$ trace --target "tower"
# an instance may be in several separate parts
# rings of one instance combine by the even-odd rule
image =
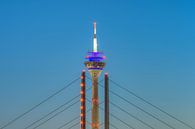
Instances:
[[[99,52],[98,49],[96,33],[96,22],[94,22],[94,29],[93,46],[93,50],[92,52],[88,52],[88,55],[86,56],[87,62],[86,60],[85,65],[90,73],[90,74],[92,78],[92,117],[91,115],[92,122],[91,129],[99,129],[99,104],[98,87],[98,79],[102,71],[105,66],[105,62],[102,61],[106,58],[105,57],[102,52]]]

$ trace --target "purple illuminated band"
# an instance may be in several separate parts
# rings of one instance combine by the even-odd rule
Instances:
[[[105,60],[106,57],[104,56],[102,52],[88,52],[88,56],[87,54],[86,59],[87,59],[91,62],[100,62],[104,60]]]

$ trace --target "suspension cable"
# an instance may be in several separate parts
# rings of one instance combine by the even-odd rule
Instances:
[[[110,101],[111,104],[115,107],[122,111],[130,116],[143,124],[152,129],[154,129],[152,126],[143,121],[137,117],[128,112],[119,106],[115,104]]]
[[[70,105],[64,109],[59,112],[58,112],[52,116],[41,123],[39,124],[35,127],[32,129],[35,129],[39,127],[47,122],[57,116],[71,107],[81,101],[79,100],[75,102]]]
[[[146,103],[156,109],[170,117],[175,120],[179,122],[180,123],[181,123],[186,126],[192,129],[194,129],[192,126],[181,120],[172,115],[159,107],[153,104],[147,100],[142,97],[138,96],[137,94],[122,86],[117,83],[111,79],[110,80],[111,82],[120,88],[126,91],[130,94],[136,97],[142,101]]]
[[[112,91],[110,91],[111,93],[123,100],[129,104],[143,112],[148,115],[160,122],[169,127],[170,128],[175,129],[175,128],[166,122],[157,117],[152,114],[148,112],[142,108],[131,102],[123,97],[122,97],[116,93]]]
[[[31,108],[20,115],[16,117],[12,120],[10,121],[2,127],[0,129],[3,129],[10,125],[16,121],[24,116],[32,111],[38,107],[52,98],[63,91],[64,90],[68,88],[69,87],[78,80],[81,79],[79,78],[81,77],[77,78],[72,81],[62,88],[51,95],[47,97],[47,98],[43,100],[39,103],[35,105]]]
[[[33,126],[34,125],[48,116],[53,113],[60,109],[74,100],[80,96],[81,95],[78,95],[76,96],[70,100],[63,104],[58,107],[50,112],[39,119],[35,121],[23,129],[27,129]]]

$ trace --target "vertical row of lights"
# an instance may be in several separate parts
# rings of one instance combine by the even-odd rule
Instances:
[[[85,76],[85,72],[83,69],[81,77],[81,85],[80,83],[81,89],[80,93],[81,95],[80,101],[81,103],[81,108],[80,106],[81,111],[80,116],[81,120],[80,121],[81,129],[86,129],[86,94],[85,96],[86,89]]]

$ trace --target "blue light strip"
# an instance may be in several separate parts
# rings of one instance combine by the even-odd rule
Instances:
[[[87,59],[91,62],[100,62],[105,59],[105,57],[102,52],[88,52],[88,56],[87,54],[86,59]]]

